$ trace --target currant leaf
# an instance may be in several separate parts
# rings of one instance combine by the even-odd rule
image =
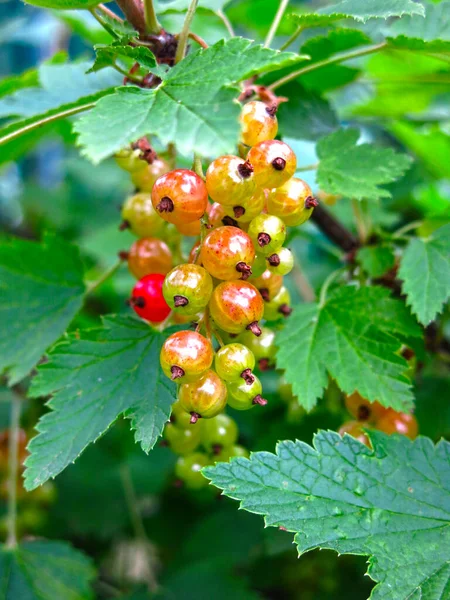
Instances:
[[[93,7],[100,3],[99,0],[25,0],[25,3],[44,8],[55,9],[73,10],[78,9],[88,9]]]
[[[415,238],[410,241],[403,256],[399,272],[399,278],[403,281],[402,288],[403,293],[406,294],[408,303],[420,322],[427,325],[441,312],[444,304],[450,296],[450,225],[446,225],[436,230],[428,239]]]
[[[0,373],[6,370],[11,385],[15,384],[28,374],[40,359],[48,347],[56,341],[64,332],[72,319],[81,307],[84,293],[83,276],[83,269],[78,250],[61,239],[51,236],[46,236],[41,244],[23,240],[14,239],[0,244],[0,287],[2,298],[0,309]]]
[[[370,557],[368,575],[378,583],[371,595],[371,600],[405,600],[409,599],[434,600],[447,598],[450,590],[450,484],[450,444],[444,440],[434,447],[429,439],[420,437],[413,442],[402,436],[389,437],[373,430],[370,434],[373,451],[346,434],[342,439],[337,433],[320,431],[315,437],[313,447],[301,441],[279,443],[274,454],[263,452],[253,453],[250,459],[239,458],[204,469],[203,473],[228,496],[239,501],[245,510],[265,516],[265,525],[283,527],[294,534],[299,554],[318,548],[332,549],[341,554],[362,554]]]
[[[53,348],[48,357],[48,362],[40,366],[29,393],[34,397],[54,394],[48,405],[52,410],[43,416],[37,426],[39,435],[32,439],[29,448],[31,453],[26,462],[25,483],[26,489],[33,489],[56,475],[77,458],[87,445],[101,436],[121,413],[131,420],[131,427],[136,430],[135,437],[146,453],[153,447],[170,415],[171,405],[175,398],[175,385],[163,375],[159,365],[159,353],[165,336],[149,327],[146,323],[132,318],[116,316],[104,318],[104,327],[82,332],[80,338],[73,336]]]
[[[375,278],[380,277],[395,265],[395,255],[392,248],[386,245],[380,245],[378,246],[366,246],[358,250],[356,258],[357,261],[369,276]]]
[[[408,155],[396,153],[392,148],[383,148],[365,143],[358,145],[359,131],[355,129],[349,129],[337,131],[323,138],[317,143],[317,153],[320,160],[317,176],[319,186],[328,193],[342,195],[349,198],[374,200],[391,197],[390,192],[380,186],[394,181],[402,176],[410,166],[412,160]]]
[[[95,62],[89,70],[88,73],[96,72],[107,67],[113,66],[118,58],[131,60],[150,70],[156,67],[156,60],[154,55],[149,48],[141,46],[134,47],[129,45],[123,40],[119,40],[107,45],[97,45],[94,47],[96,54]]]
[[[421,16],[417,15],[408,16],[393,23],[389,32],[388,41],[392,44],[398,47],[408,48],[414,50],[436,52],[448,52],[450,49],[450,2],[446,1],[439,4],[425,4],[425,19]]]
[[[65,543],[41,541],[22,542],[18,547],[10,549],[4,546],[0,547],[0,567],[1,589],[0,596],[2,600],[53,600],[60,598],[66,600],[88,600],[94,598],[89,582],[94,578],[95,572],[91,560],[79,551],[74,549]]]
[[[208,48],[191,53],[170,71],[158,88],[150,90],[130,86],[118,89],[115,94],[98,102],[93,110],[76,124],[83,153],[94,162],[98,162],[141,136],[149,134],[157,135],[163,144],[174,142],[179,150],[187,154],[195,151],[208,156],[234,152],[239,133],[238,115],[239,107],[234,101],[239,92],[230,85],[263,71],[269,71],[293,65],[305,58],[292,53],[282,53],[268,49],[240,37],[226,41],[221,41]]]
[[[291,384],[300,404],[307,410],[311,410],[327,385],[329,375],[335,379],[341,389],[349,394],[356,390],[365,398],[399,410],[411,408],[413,399],[409,381],[405,374],[409,364],[399,354],[402,339],[406,337],[421,337],[420,329],[414,319],[401,301],[391,298],[388,290],[380,287],[342,287],[332,292],[322,307],[317,304],[303,304],[295,306],[288,325],[277,336],[277,363],[285,372],[285,378]]]

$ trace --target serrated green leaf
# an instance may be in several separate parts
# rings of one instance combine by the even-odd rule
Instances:
[[[343,18],[351,18],[358,21],[365,22],[371,19],[376,18],[387,19],[391,17],[401,17],[404,15],[410,15],[415,14],[423,16],[425,14],[423,5],[412,0],[365,0],[362,2],[359,0],[341,0],[341,2],[321,8],[318,13],[332,16],[339,15]]]
[[[128,45],[123,40],[119,40],[109,45],[95,45],[96,58],[93,66],[89,69],[88,73],[95,72],[115,64],[118,58],[125,58],[130,59],[149,69],[156,67],[156,60],[154,55],[149,48],[142,46],[132,46]]]
[[[421,336],[420,328],[402,302],[391,298],[388,290],[380,287],[341,287],[332,292],[322,308],[316,303],[296,305],[287,325],[277,336],[277,365],[285,371],[285,378],[293,387],[293,392],[305,409],[311,410],[327,386],[328,374],[335,379],[341,389],[349,394],[356,390],[364,397],[397,410],[405,410],[412,407],[412,395],[409,381],[405,375],[408,365],[405,359],[398,355],[401,346],[400,337]]]
[[[47,235],[41,244],[24,240],[14,239],[0,244],[0,292],[2,299],[0,306],[0,372],[7,371],[11,385],[16,383],[26,376],[37,363],[47,348],[63,334],[72,319],[81,307],[84,293],[83,269],[78,250],[61,239]]]
[[[0,552],[0,600],[88,600],[94,597],[89,582],[94,578],[95,572],[91,560],[79,551],[62,542],[33,541],[23,543],[11,550],[2,545]]]
[[[238,119],[239,107],[234,101],[237,95],[237,90],[228,86],[263,71],[270,71],[295,64],[304,57],[289,53],[282,53],[268,49],[240,37],[225,41],[221,41],[206,49],[201,49],[188,55],[185,59],[169,71],[165,79],[157,89],[147,90],[134,87],[121,88],[113,95],[98,102],[94,110],[79,121],[76,125],[83,153],[94,162],[98,162],[139,137],[149,134],[157,135],[164,145],[174,141],[182,153],[190,153],[194,151],[207,156],[233,152],[238,139]],[[106,118],[109,127],[103,126]]]
[[[415,238],[410,241],[404,253],[399,270],[399,278],[403,281],[402,290],[407,297],[407,302],[421,323],[428,325],[442,310],[444,304],[450,296],[450,225],[446,225],[436,230],[428,239]]]
[[[98,73],[86,76],[86,71],[90,65],[86,62],[76,64],[52,65],[42,65],[39,70],[39,77],[40,87],[25,88],[0,99],[0,117],[8,117],[16,119],[0,128],[0,145],[24,132],[28,132],[40,126],[46,122],[74,114],[88,107],[99,98],[113,92],[116,86],[122,84],[122,79],[119,73],[111,69],[106,69]]]
[[[48,357],[48,362],[39,367],[38,374],[33,380],[30,393],[33,397],[54,394],[48,405],[52,410],[41,418],[37,426],[39,435],[32,439],[29,448],[31,453],[26,462],[25,483],[26,489],[33,489],[59,473],[78,457],[85,447],[104,433],[120,414],[125,414],[131,421],[132,428],[136,430],[135,437],[146,453],[153,447],[170,415],[171,407],[175,397],[175,385],[164,377],[159,364],[159,352],[166,335],[156,331],[147,324],[131,317],[104,317],[104,328],[82,332],[80,338],[72,337],[54,347]]]
[[[368,275],[373,278],[381,277],[383,275],[395,265],[395,255],[391,247],[382,245],[380,246],[367,246],[358,250],[356,257],[357,261]]]
[[[265,517],[266,526],[281,526],[296,533],[295,541],[301,554],[316,548],[332,549],[341,554],[362,554],[370,557],[368,575],[378,583],[370,595],[371,600],[444,600],[450,595],[450,443],[443,441],[434,447],[428,438],[420,437],[413,442],[402,436],[389,437],[377,431],[370,433],[373,451],[346,434],[343,439],[336,433],[320,431],[314,438],[314,448],[301,441],[279,443],[275,453],[257,452],[248,459],[240,458],[203,469],[203,473],[228,496],[241,502],[242,508]]]
[[[415,50],[420,50],[432,52],[448,52],[450,49],[450,2],[446,1],[439,4],[425,4],[425,18],[417,15],[407,16],[393,23],[389,32],[388,41],[395,46]]]
[[[380,186],[394,181],[402,176],[410,166],[412,160],[408,155],[396,153],[392,148],[379,147],[366,143],[358,145],[359,131],[355,129],[349,129],[337,131],[320,140],[317,145],[317,154],[320,160],[317,176],[318,185],[326,192],[360,200],[363,199],[374,200],[391,197],[390,192]]]
[[[88,9],[97,5],[100,4],[100,0],[22,0],[28,4],[29,4],[43,8],[56,9],[70,10],[81,9]]]

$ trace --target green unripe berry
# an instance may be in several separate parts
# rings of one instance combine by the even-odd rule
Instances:
[[[281,319],[290,315],[292,311],[290,307],[291,301],[289,291],[283,286],[276,296],[269,302],[265,302],[264,309],[264,318],[269,321],[275,321]]]
[[[164,436],[173,452],[183,455],[193,452],[198,446],[201,440],[201,435],[200,428],[191,425],[189,428],[180,428],[169,422],[165,427],[164,432]]]
[[[240,445],[232,445],[234,446],[223,448],[224,449],[212,458],[213,462],[229,462],[230,459],[236,457],[249,458],[250,454],[247,449]]]
[[[220,414],[213,418],[202,422],[201,431],[201,442],[207,451],[217,453],[225,448],[232,447],[235,443],[238,437],[238,427],[234,420],[230,417],[224,414]]]
[[[262,392],[262,385],[259,379],[255,375],[253,381],[250,385],[243,381],[231,382],[227,384],[229,394],[228,399],[228,404],[233,408],[237,410],[247,410],[252,408],[257,405],[263,406],[268,402],[261,396]]]
[[[172,404],[172,410],[170,418],[170,422],[178,428],[182,429],[185,428],[191,428],[191,424],[190,422],[191,416],[182,406],[178,400]]]
[[[163,286],[163,294],[166,301],[169,306],[181,313],[195,314],[205,308],[209,301],[213,290],[213,283],[210,274],[201,266],[194,264],[181,264],[174,268],[166,275]]]
[[[252,335],[251,332],[243,332],[239,337],[239,342],[248,347],[253,353],[260,369],[263,370],[267,369],[274,361],[276,349],[275,344],[275,333],[267,327],[261,327],[261,335],[258,337]]]
[[[255,366],[255,358],[252,352],[245,345],[238,343],[232,343],[226,345],[219,349],[215,356],[215,368],[218,375],[225,381],[237,381],[242,378],[246,381],[251,379],[251,371]]]
[[[272,273],[284,276],[288,274],[293,268],[294,264],[294,257],[291,251],[287,248],[280,248],[277,252],[267,257],[268,268]]]
[[[262,254],[257,254],[253,263],[252,264],[252,277],[255,278],[259,277],[266,271],[268,267],[267,262],[267,257]]]
[[[126,171],[130,173],[135,173],[144,169],[148,166],[147,162],[141,158],[141,151],[142,150],[138,149],[125,148],[117,153],[116,153],[114,157],[119,167]]]
[[[260,214],[251,221],[249,226],[248,233],[254,244],[256,250],[263,255],[268,256],[277,252],[282,246],[286,237],[286,227],[283,221],[276,216],[264,214]]]
[[[197,490],[207,486],[209,481],[201,474],[201,469],[209,464],[209,460],[207,455],[199,452],[194,453],[184,456],[180,456],[175,466],[175,474],[185,485],[188,489]]]

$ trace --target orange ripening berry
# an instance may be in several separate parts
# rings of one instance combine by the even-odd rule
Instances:
[[[128,267],[131,273],[139,280],[146,275],[153,273],[166,274],[171,270],[173,265],[172,258],[172,254],[166,243],[159,239],[155,238],[142,238],[133,243],[127,255]]]
[[[213,292],[210,302],[210,313],[212,318],[221,329],[228,333],[237,334],[246,329],[258,336],[262,333],[257,321],[262,318],[264,311],[264,302],[258,290],[251,284],[245,281],[238,281],[225,281],[218,285]]]
[[[203,265],[211,275],[211,276],[221,280],[246,279],[251,275],[251,266],[255,257],[255,252],[253,243],[248,235],[237,227],[225,226],[213,230],[208,234],[204,240],[201,251],[201,261]]]
[[[170,166],[166,161],[159,159],[155,159],[151,164],[147,164],[145,168],[139,170],[131,173],[131,179],[133,183],[140,191],[147,192],[151,192],[154,184],[160,176],[170,171]]]
[[[292,149],[285,143],[277,140],[269,140],[260,143],[252,147],[248,154],[247,159],[252,166],[254,171],[254,178],[257,186],[270,189],[280,187],[294,175],[297,165],[296,156]]]
[[[278,124],[276,114],[277,105],[268,105],[259,101],[250,101],[243,106],[240,115],[241,129],[241,138],[243,143],[249,146],[253,146],[260,142],[274,139],[278,131]]]
[[[347,421],[340,427],[338,433],[343,437],[345,433],[355,438],[362,443],[369,447],[371,447],[369,439],[367,435],[364,430],[364,428],[367,428],[367,423],[362,422],[358,421]]]
[[[223,411],[226,405],[227,395],[227,389],[226,385],[214,371],[209,370],[200,378],[192,382],[187,382],[180,386],[178,397],[179,403],[185,410],[191,414],[191,424],[196,423],[199,418],[210,418],[214,417]]]
[[[268,212],[282,219],[287,226],[297,226],[302,224],[309,219],[313,211],[314,207],[318,205],[317,201],[313,196],[311,189],[306,182],[298,178],[293,177],[280,187],[271,189],[268,194],[268,203],[267,201]]]
[[[239,205],[247,201],[255,193],[255,183],[253,175],[253,167],[247,162],[239,157],[231,155],[225,155],[216,159],[210,164],[206,173],[206,187],[211,198],[216,202],[225,206],[230,206]]]
[[[210,341],[200,334],[194,331],[184,330],[173,334],[167,338],[162,347],[160,355],[160,361],[164,374],[171,379],[180,383],[188,381],[194,381],[203,375],[210,367],[212,363],[214,354]]]
[[[403,435],[411,439],[415,439],[418,434],[418,424],[414,415],[407,413],[397,412],[392,409],[388,409],[376,424],[377,429],[389,435],[396,433]]]
[[[207,209],[208,201],[208,195],[205,184],[201,178],[191,170],[185,169],[176,169],[165,174],[158,178],[153,187],[151,196],[154,209],[164,220],[177,226],[197,221],[201,218]]]
[[[371,402],[363,397],[356,391],[345,397],[345,405],[349,413],[355,418],[360,421],[368,421],[372,423],[376,422],[386,413],[387,409],[378,402]]]

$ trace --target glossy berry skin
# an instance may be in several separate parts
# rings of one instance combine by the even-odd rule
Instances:
[[[296,226],[301,224],[308,220],[312,213],[314,207],[317,203],[313,196],[312,190],[306,182],[301,179],[293,177],[282,186],[269,191],[267,205],[269,213],[279,217],[289,226]]]
[[[196,313],[205,308],[209,301],[213,290],[213,283],[210,274],[201,266],[194,264],[181,264],[170,271],[166,276],[163,286],[163,295],[170,307],[180,312],[191,314]]]
[[[142,238],[133,243],[128,253],[127,257],[128,267],[131,273],[138,279],[153,273],[166,274],[170,271],[173,265],[172,258],[172,254],[166,243],[157,238]]]
[[[213,230],[208,234],[204,240],[201,251],[201,261],[203,265],[211,275],[213,277],[223,280],[230,280],[242,278],[246,280],[251,273],[251,265],[255,257],[255,252],[253,243],[248,235],[237,227],[225,226]]]
[[[213,360],[213,349],[210,341],[200,334],[194,331],[185,330],[174,333],[167,338],[162,347],[160,355],[160,361],[164,374],[171,379],[181,383],[197,380],[209,370]]]
[[[345,433],[355,438],[362,443],[369,447],[370,447],[370,442],[368,437],[364,431],[364,428],[368,428],[368,424],[360,421],[347,421],[339,428],[338,433],[343,437]]]
[[[201,178],[191,170],[185,169],[176,169],[165,174],[158,178],[153,187],[151,195],[153,206],[156,211],[164,220],[177,225],[190,223],[198,220],[202,217],[206,210],[208,202],[208,195],[205,184]]]
[[[212,459],[213,462],[229,462],[230,459],[235,457],[249,458],[250,454],[247,449],[240,445],[235,445],[231,446],[228,446],[222,449],[219,453],[214,455]]]
[[[199,446],[201,439],[201,433],[199,428],[190,426],[186,428],[180,428],[169,422],[165,427],[164,432],[164,438],[174,453],[183,455],[191,453]]]
[[[264,309],[264,318],[269,321],[276,321],[285,318],[291,314],[291,307],[290,309],[291,301],[289,291],[283,286],[275,297],[272,298],[269,302],[265,302]]]
[[[174,425],[180,429],[187,428],[191,428],[190,418],[191,418],[190,414],[182,407],[178,400],[172,404],[172,410],[170,418],[170,423]]]
[[[248,223],[263,211],[266,203],[266,196],[263,190],[257,189],[251,197],[240,205],[239,204],[231,206],[224,207],[226,216],[236,221],[240,224]]]
[[[294,257],[291,251],[287,248],[280,248],[277,252],[267,257],[268,267],[269,271],[273,273],[278,275],[283,276],[287,274],[293,269],[294,265]]]
[[[144,170],[148,163],[141,158],[141,149],[136,149],[126,148],[116,153],[114,157],[119,167],[126,171],[130,173],[135,173]]]
[[[276,137],[278,130],[278,124],[276,116],[276,107],[267,105],[259,101],[252,101],[245,104],[242,108],[240,116],[241,128],[241,139],[243,143],[249,146],[253,146],[263,141],[272,140]]]
[[[141,238],[146,237],[159,237],[164,231],[166,227],[166,223],[161,219],[153,207],[150,194],[146,193],[138,193],[128,198],[123,206],[122,210],[123,228],[129,227],[132,232],[137,236]]]
[[[276,188],[281,186],[293,176],[296,170],[297,163],[295,154],[291,148],[283,142],[276,140],[267,140],[259,143],[251,148],[246,158],[253,166],[256,185],[262,188]]]
[[[263,370],[273,364],[276,350],[275,341],[275,332],[267,327],[261,327],[261,335],[258,337],[254,336],[251,332],[247,331],[244,332],[239,336],[238,341],[248,347],[253,353],[258,363],[261,370]]]
[[[274,298],[278,293],[281,289],[283,284],[283,277],[268,270],[267,270],[259,277],[252,277],[250,281],[258,290],[263,298],[264,301],[267,302]]]
[[[264,406],[268,402],[262,398],[262,385],[259,379],[255,376],[252,384],[249,385],[242,381],[231,382],[227,384],[228,392],[229,392],[228,403],[231,407],[237,410],[248,410],[258,405]]]
[[[209,166],[206,173],[206,186],[210,197],[216,202],[225,206],[232,206],[241,204],[251,198],[256,190],[252,167],[244,160],[239,157],[231,155],[224,155],[213,161]]]
[[[259,334],[259,328],[257,322],[262,318],[264,310],[264,303],[261,296],[256,288],[251,284],[245,281],[230,281],[219,284],[214,290],[210,302],[210,312],[211,316],[217,325],[226,332],[236,334],[248,328],[257,335]]]
[[[256,254],[255,259],[252,265],[252,278],[257,278],[259,277],[267,270],[268,266],[266,259],[266,257],[262,254]]]
[[[286,237],[286,226],[282,220],[275,216],[267,214],[260,214],[251,221],[249,225],[248,234],[252,240],[258,253],[268,256],[277,252],[282,246]]]
[[[150,193],[156,180],[162,175],[170,171],[170,165],[165,161],[160,159],[156,159],[150,164],[145,163],[146,167],[131,173],[131,179],[134,185],[141,191]]]
[[[418,424],[416,419],[413,414],[397,412],[389,408],[376,424],[377,429],[389,435],[396,434],[400,434],[414,440],[418,434]]]
[[[218,375],[224,380],[228,382],[245,380],[251,382],[252,376],[250,372],[255,368],[255,358],[252,352],[245,346],[239,343],[232,343],[224,346],[218,350],[215,356],[215,369]]]
[[[345,397],[345,405],[348,411],[353,417],[359,421],[367,421],[371,423],[375,423],[385,415],[388,409],[384,408],[378,401],[372,402],[362,397],[357,391]]]
[[[209,464],[209,460],[207,454],[196,452],[185,456],[180,456],[175,465],[175,476],[180,479],[188,489],[194,490],[198,490],[207,486],[209,481],[201,474],[201,469]]]
[[[162,292],[162,288],[164,279],[164,275],[160,274],[149,274],[140,279],[134,286],[130,303],[137,314],[143,319],[152,323],[159,323],[165,320],[168,316],[171,310],[165,300]]]
[[[225,225],[229,225],[236,226],[238,222],[233,218],[227,216],[224,206],[218,203],[214,202],[210,207],[208,218],[209,225],[213,228],[221,227]]]
[[[214,417],[223,411],[226,405],[227,399],[227,389],[225,384],[214,371],[208,370],[201,378],[191,382],[183,383],[179,389],[178,398],[181,405],[185,410],[191,414],[191,423],[195,423],[200,418],[210,418]]]
[[[201,224],[200,220],[198,220],[188,223],[182,223],[184,224],[179,223],[177,226],[177,230],[183,235],[191,237],[196,237],[200,235],[201,229]]]
[[[213,452],[216,454],[224,448],[232,447],[238,439],[238,428],[235,421],[225,414],[220,414],[215,417],[202,422],[201,433],[201,440],[203,445],[208,452]]]

